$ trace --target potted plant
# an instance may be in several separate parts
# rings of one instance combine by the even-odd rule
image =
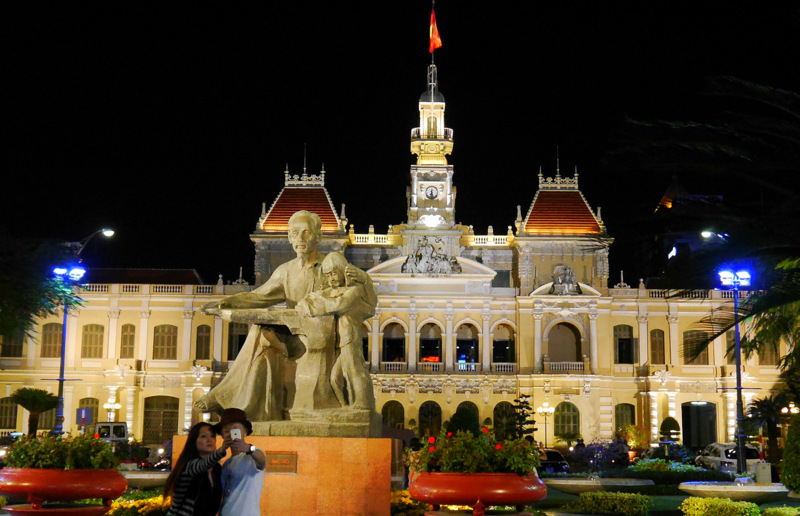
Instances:
[[[91,498],[102,498],[103,506],[84,506],[87,510],[83,514],[105,514],[113,501],[127,489],[127,481],[116,469],[118,462],[110,443],[87,436],[67,437],[62,438],[51,436],[42,437],[26,436],[15,443],[5,458],[7,467],[0,470],[0,494],[10,497],[27,499],[29,505],[10,506],[2,508],[12,515],[33,509],[41,509],[43,501],[67,501]]]
[[[466,431],[442,432],[438,438],[430,437],[419,452],[407,451],[409,469],[413,472],[409,492],[412,498],[433,504],[435,511],[442,504],[470,505],[474,516],[483,516],[486,507],[493,505],[515,505],[520,512],[527,505],[544,498],[548,492],[534,470],[539,464],[539,450],[524,439],[509,439],[499,443],[485,426],[478,436]]]

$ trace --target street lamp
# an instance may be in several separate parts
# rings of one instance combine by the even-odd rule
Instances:
[[[542,416],[544,419],[544,430],[545,434],[544,439],[544,445],[547,449],[547,418],[553,415],[555,408],[550,406],[548,402],[544,402],[542,406],[537,407],[536,411],[538,415]]]
[[[105,227],[95,232],[78,242],[70,242],[66,244],[68,248],[73,249],[77,263],[57,266],[53,268],[53,273],[58,280],[62,282],[69,288],[73,288],[85,275],[86,269],[80,265],[80,255],[88,242],[99,233],[108,238],[114,235],[114,231]],[[64,403],[63,397],[65,377],[65,367],[68,313],[69,314],[69,305],[65,303],[64,308],[60,357],[59,376],[56,380],[58,381],[58,400],[56,409],[55,426],[52,433],[59,435],[64,434],[63,425],[64,417],[63,413]]]
[[[743,270],[735,272],[730,270],[723,270],[719,272],[720,281],[723,287],[727,287],[733,291],[734,295],[734,319],[735,341],[736,387],[736,411],[737,473],[742,474],[746,473],[746,457],[744,423],[744,408],[742,396],[741,371],[741,346],[738,309],[739,305],[738,300],[740,286],[748,287],[751,283],[751,276],[749,272]]]
[[[794,402],[789,402],[788,406],[786,407],[781,408],[781,413],[787,416],[792,415],[796,415],[800,412],[800,408],[797,407]]]

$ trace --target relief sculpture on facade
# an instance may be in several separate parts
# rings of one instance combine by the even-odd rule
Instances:
[[[455,256],[447,256],[444,243],[441,238],[434,238],[429,240],[427,236],[423,236],[418,242],[416,247],[408,256],[402,267],[402,272],[412,274],[441,275],[458,274],[463,271]]]

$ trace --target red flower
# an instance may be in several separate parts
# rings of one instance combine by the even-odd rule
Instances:
[[[499,450],[502,448],[502,445],[498,443],[498,444],[495,445],[495,447],[498,451]]]
[[[435,437],[431,436],[428,439],[429,444],[434,444],[436,440]]]
[[[488,433],[488,431],[489,431],[487,427],[483,427],[482,430],[484,433]]]
[[[453,433],[451,432],[449,432],[445,435],[447,435],[447,437],[452,437]]]
[[[436,450],[435,446],[430,446],[428,449],[429,452],[434,452]]]

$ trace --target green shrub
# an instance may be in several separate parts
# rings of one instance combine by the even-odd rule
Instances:
[[[800,509],[793,507],[782,506],[784,507],[777,507],[767,508],[762,511],[762,516],[795,516],[800,515]]]
[[[711,498],[689,497],[683,501],[680,507],[681,511],[687,516],[760,516],[760,510],[757,504],[749,502],[735,502],[728,499],[716,498]]]
[[[562,508],[566,511],[584,512],[590,514],[617,514],[627,516],[639,516],[646,515],[653,504],[649,497],[639,494],[597,491],[581,493],[578,502],[569,504]]]
[[[391,494],[390,515],[395,516],[424,516],[425,512],[431,510],[431,506],[429,504],[412,499],[409,494],[408,490],[403,490],[401,491],[392,491]]]
[[[601,471],[600,475],[605,478],[624,478],[647,479],[652,480],[656,484],[678,484],[689,481],[732,481],[735,475],[715,470],[708,470],[689,468],[684,468],[678,463],[674,466],[670,465],[670,468],[678,468],[664,471],[657,470],[646,467],[643,469],[635,469],[631,467],[623,469],[612,469]]]
[[[13,445],[6,458],[6,465],[10,467],[21,468],[54,469],[112,469],[117,467],[118,461],[114,455],[110,443],[87,436],[83,436],[58,438],[51,436],[38,437],[34,436],[27,436],[22,438]]]
[[[8,503],[6,498],[2,496],[0,496],[0,507],[3,507],[7,505]]]
[[[781,482],[789,489],[797,492],[800,491],[800,414],[792,419],[784,446],[783,460],[781,464]]]

